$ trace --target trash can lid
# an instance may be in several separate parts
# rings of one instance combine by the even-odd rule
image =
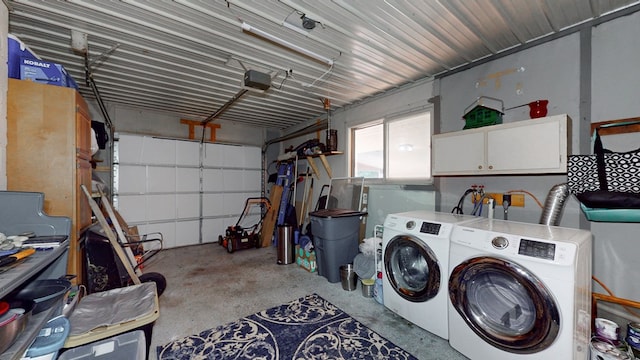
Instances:
[[[322,209],[309,213],[310,217],[311,216],[326,218],[337,217],[341,217],[362,216],[367,215],[367,212],[364,212],[347,209]]]

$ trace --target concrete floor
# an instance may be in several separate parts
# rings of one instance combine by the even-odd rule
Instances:
[[[363,297],[359,283],[357,291],[344,291],[340,283],[329,283],[324,277],[308,272],[296,264],[278,265],[275,247],[243,250],[230,254],[216,243],[208,244],[163,250],[146,264],[144,272],[160,272],[167,278],[167,289],[160,298],[160,316],[154,327],[149,359],[156,360],[156,346],[224,324],[265,309],[285,303],[312,293],[318,294],[373,330],[420,359],[467,359],[450,347],[446,341],[412,324],[388,310],[373,299]]]

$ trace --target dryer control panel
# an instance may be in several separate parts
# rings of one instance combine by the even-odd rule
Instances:
[[[550,260],[554,260],[556,245],[557,244],[525,239],[521,238],[518,253],[518,254],[523,255],[541,258]]]

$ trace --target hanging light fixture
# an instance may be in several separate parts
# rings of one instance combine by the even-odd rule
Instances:
[[[262,30],[256,28],[250,25],[245,22],[244,21],[241,25],[242,30],[246,31],[268,40],[287,48],[305,55],[321,62],[325,63],[330,66],[332,66],[334,62],[332,59],[316,53],[312,51],[301,47],[288,41],[266,32]]]

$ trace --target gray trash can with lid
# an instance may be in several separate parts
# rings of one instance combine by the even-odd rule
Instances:
[[[345,264],[352,263],[354,258],[359,253],[359,236],[360,222],[363,216],[367,216],[366,212],[357,211],[346,209],[322,209],[310,213],[311,221],[311,230],[313,236],[319,275],[325,277],[329,282],[334,283],[341,281],[340,272],[340,266]]]

